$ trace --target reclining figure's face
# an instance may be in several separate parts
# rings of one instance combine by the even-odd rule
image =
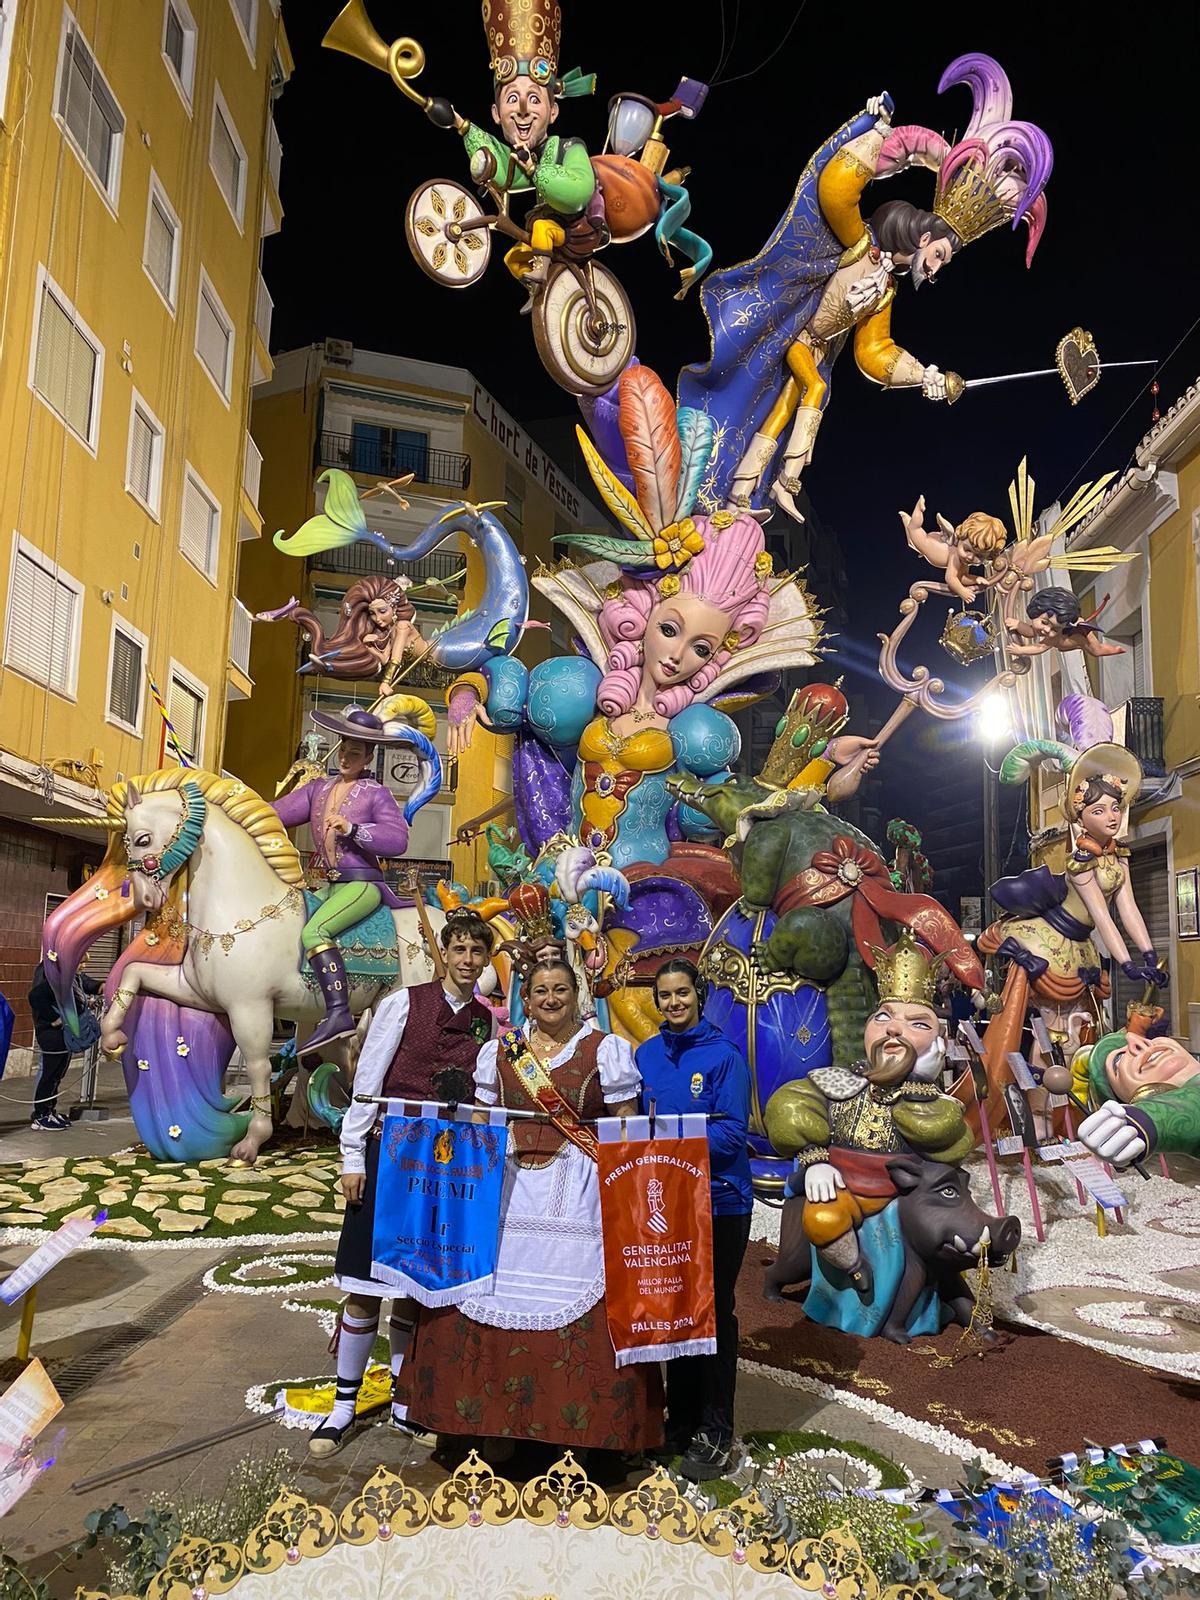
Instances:
[[[1185,1082],[1200,1072],[1200,1065],[1183,1044],[1171,1038],[1149,1039],[1139,1035],[1129,1034],[1123,1047],[1113,1051],[1105,1064],[1106,1073],[1115,1098],[1128,1104],[1145,1090],[1169,1087]]]

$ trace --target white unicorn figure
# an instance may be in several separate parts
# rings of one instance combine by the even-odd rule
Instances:
[[[226,1154],[250,1164],[272,1132],[270,1050],[276,1017],[296,1022],[299,1036],[312,1031],[324,1012],[321,997],[304,982],[300,933],[306,919],[301,859],[275,812],[248,785],[200,769],[172,767],[114,785],[108,796],[109,848],[101,868],[47,918],[42,942],[45,969],[67,1022],[73,1021],[72,980],[85,949],[105,930],[145,914],[147,923],[118,961],[107,983],[100,1042],[110,1055],[121,1057],[138,1134],[160,1160],[192,1160]],[[351,983],[351,1007],[358,1015],[392,988],[429,981],[436,975],[427,940],[446,920],[441,910],[415,905],[393,911],[399,952],[397,968]],[[235,1043],[242,1055],[251,1087],[250,1114],[235,1113],[221,1086]],[[355,1043],[351,1038],[325,1052],[333,1056]]]

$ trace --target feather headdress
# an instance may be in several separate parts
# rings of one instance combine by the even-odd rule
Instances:
[[[713,447],[713,421],[707,414],[687,407],[677,409],[669,392],[653,370],[640,364],[628,367],[616,385],[617,424],[628,467],[628,476],[606,461],[581,426],[576,431],[586,464],[602,500],[626,532],[626,537],[586,533],[559,534],[556,538],[629,571],[676,567],[704,548],[703,538],[690,518]]]

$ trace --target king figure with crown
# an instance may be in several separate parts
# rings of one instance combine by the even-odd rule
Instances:
[[[944,72],[938,90],[965,82],[974,94],[974,112],[962,139],[953,145],[930,128],[891,125],[891,100],[881,94],[826,141],[805,167],[789,205],[766,244],[752,259],[708,276],[701,296],[712,339],[712,359],[682,371],[679,402],[706,412],[716,425],[716,445],[699,497],[705,507],[758,508],[768,497],[797,518],[796,497],[827,404],[832,366],[849,338],[861,373],[882,387],[919,389],[929,400],[954,402],[963,391],[963,379],[922,361],[894,341],[891,330],[892,303],[906,278],[917,288],[932,284],[962,248],[1004,222],[1028,224],[1027,265],[1031,260],[1046,221],[1044,190],[1054,160],[1050,141],[1033,123],[1012,120],[1012,91],[1003,69],[989,56],[974,54],[957,58]],[[889,201],[864,218],[861,201],[869,183],[919,165],[937,173],[932,211],[899,199]]]

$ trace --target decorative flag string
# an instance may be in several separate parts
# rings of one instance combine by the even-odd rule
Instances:
[[[180,766],[184,768],[191,768],[194,764],[191,758],[182,746],[156,682],[147,671],[147,681],[153,699],[160,715],[166,731],[166,741]]]

